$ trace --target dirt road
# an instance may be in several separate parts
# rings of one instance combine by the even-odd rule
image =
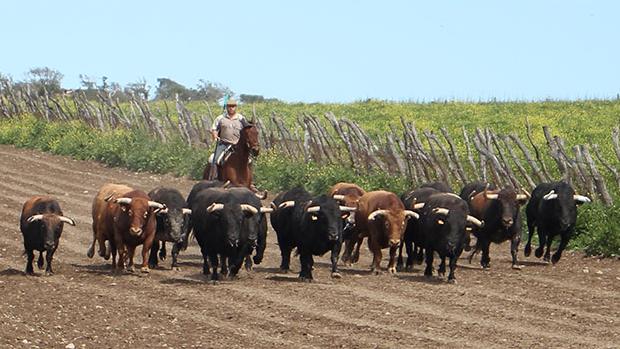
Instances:
[[[299,283],[295,274],[276,274],[280,253],[271,232],[264,262],[251,273],[241,271],[239,279],[212,284],[201,275],[202,258],[195,242],[180,257],[181,271],[171,271],[169,258],[148,275],[134,274],[113,275],[104,260],[97,256],[90,260],[85,254],[91,239],[91,202],[99,187],[106,182],[124,183],[147,191],[159,185],[174,186],[186,194],[194,183],[190,180],[110,168],[91,162],[86,162],[0,145],[0,348],[279,348],[555,348],[620,348],[620,261],[609,259],[599,260],[568,252],[556,266],[541,264],[537,259],[520,257],[526,268],[512,271],[508,244],[492,246],[492,270],[485,271],[461,258],[456,274],[458,284],[423,277],[420,265],[411,273],[369,275],[370,254],[364,245],[359,265],[342,268],[343,278],[332,280],[329,275],[329,254],[319,258],[315,270],[316,283]],[[39,269],[35,277],[24,276],[25,260],[19,224],[20,209],[25,200],[36,194],[50,195],[58,199],[65,214],[78,222],[76,227],[66,226],[54,261],[56,274],[47,278]],[[298,272],[299,264],[296,260],[291,267]]]

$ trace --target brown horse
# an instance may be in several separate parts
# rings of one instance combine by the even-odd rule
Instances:
[[[218,174],[217,179],[221,181],[230,181],[231,186],[241,186],[253,189],[252,184],[252,168],[249,163],[249,156],[258,156],[260,147],[258,137],[258,131],[255,125],[249,121],[240,132],[240,138],[237,144],[233,145],[232,149],[232,153],[224,163],[224,164],[218,167]],[[203,179],[210,179],[209,177],[211,162],[206,167],[203,174]]]

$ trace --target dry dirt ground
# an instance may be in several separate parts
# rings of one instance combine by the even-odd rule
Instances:
[[[578,253],[566,253],[556,266],[540,263],[538,259],[521,257],[524,268],[519,271],[510,269],[509,244],[492,246],[492,270],[485,271],[461,258],[457,272],[457,284],[449,284],[442,280],[425,278],[419,265],[412,273],[369,275],[370,255],[365,245],[359,265],[342,268],[343,279],[330,279],[328,255],[316,259],[314,283],[299,283],[295,274],[278,274],[279,251],[271,230],[264,262],[250,273],[241,270],[239,279],[212,284],[201,275],[202,258],[195,242],[180,257],[181,271],[170,271],[170,258],[149,274],[112,274],[106,261],[99,257],[87,258],[86,251],[91,239],[91,202],[99,187],[106,182],[123,183],[148,191],[158,185],[173,186],[186,194],[194,183],[190,180],[146,173],[138,173],[7,146],[0,147],[0,347],[5,348],[286,348],[514,348],[620,348],[620,260],[585,258]],[[56,275],[46,277],[39,269],[34,277],[25,276],[22,239],[18,223],[22,204],[34,194],[50,195],[58,199],[65,214],[78,222],[76,227],[66,226],[54,261]],[[298,261],[291,266],[298,271]]]

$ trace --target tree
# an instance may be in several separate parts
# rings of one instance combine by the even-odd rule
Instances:
[[[184,86],[168,78],[158,78],[157,80],[159,85],[156,90],[155,95],[155,100],[174,100],[177,94],[181,100],[184,101],[190,100],[195,91],[189,90]]]
[[[197,91],[199,98],[205,98],[209,102],[216,102],[222,98],[226,95],[231,96],[235,93],[229,88],[219,83],[215,83],[207,81],[201,79],[198,84]]]
[[[134,94],[139,96],[147,100],[149,99],[149,95],[151,87],[151,86],[147,85],[146,81],[143,77],[143,79],[138,81],[137,82],[128,84],[125,88],[125,93],[130,94]]]
[[[265,98],[261,95],[254,95],[244,94],[240,94],[239,98],[242,103],[258,103],[265,102]]]
[[[41,68],[32,68],[27,74],[28,78],[28,82],[33,86],[36,92],[40,95],[44,95],[46,91],[50,94],[60,93],[62,92],[61,83],[64,75],[57,71],[47,67]]]

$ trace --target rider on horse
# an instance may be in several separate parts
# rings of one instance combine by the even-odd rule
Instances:
[[[233,145],[238,143],[240,136],[240,131],[247,125],[247,121],[241,113],[237,113],[237,103],[231,96],[225,103],[225,107],[226,111],[222,114],[215,118],[211,128],[211,132],[213,140],[218,140],[211,164],[209,179],[217,179],[217,165],[224,163],[219,159],[224,155],[223,153]]]

